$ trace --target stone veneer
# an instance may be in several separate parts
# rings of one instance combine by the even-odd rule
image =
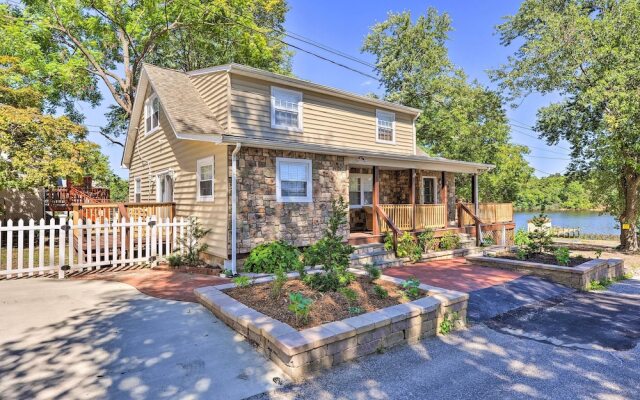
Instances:
[[[404,343],[415,343],[423,338],[436,335],[439,326],[447,313],[457,312],[459,316],[458,328],[466,325],[468,294],[421,284],[420,289],[427,291],[428,296],[411,302],[397,305],[299,331],[288,325],[267,316],[241,303],[221,291],[235,287],[234,283],[222,285],[200,288],[193,291],[200,302],[225,323],[257,345],[262,352],[294,380],[299,381],[312,376],[314,372]],[[399,284],[404,280],[384,275],[380,278]],[[258,279],[256,283],[270,281],[272,277]],[[292,277],[298,274],[288,274]]]
[[[588,290],[591,282],[607,278],[610,279],[621,277],[624,273],[624,262],[620,259],[594,259],[573,267],[568,267],[516,260],[504,259],[487,256],[470,256],[465,258],[471,262],[478,265],[489,267],[512,270],[533,275],[580,290]]]
[[[238,199],[238,224],[237,229],[238,253],[249,253],[257,244],[277,240],[284,240],[296,246],[306,246],[314,243],[322,237],[330,215],[332,199],[342,196],[348,201],[349,172],[344,157],[332,155],[247,147],[242,147],[238,155],[238,177],[237,181]],[[313,202],[309,203],[282,203],[276,201],[276,157],[312,159]],[[348,225],[342,233],[348,236]],[[233,149],[229,148],[229,158]]]

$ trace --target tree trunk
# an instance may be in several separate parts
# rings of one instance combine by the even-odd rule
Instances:
[[[638,240],[636,231],[638,218],[639,195],[638,190],[640,186],[640,177],[636,172],[626,170],[622,180],[622,189],[624,197],[624,208],[620,217],[621,229],[620,240],[622,249],[635,252],[639,250]]]

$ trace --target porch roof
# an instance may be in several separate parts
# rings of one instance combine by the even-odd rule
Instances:
[[[248,146],[267,148],[271,149],[301,151],[313,153],[319,153],[345,156],[350,165],[375,166],[394,168],[406,168],[425,169],[449,172],[479,174],[492,169],[495,165],[454,160],[438,157],[430,157],[423,153],[418,155],[396,154],[341,147],[318,145],[313,145],[290,141],[249,138],[241,136],[229,135],[223,135],[222,143],[241,143]]]

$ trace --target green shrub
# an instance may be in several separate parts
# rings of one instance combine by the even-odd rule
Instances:
[[[384,299],[388,297],[389,296],[388,291],[381,286],[379,285],[375,285],[374,287],[374,291],[376,295],[382,299]]]
[[[348,205],[342,197],[332,202],[332,212],[328,223],[328,227],[325,231],[323,238],[305,250],[303,257],[304,265],[322,265],[324,272],[323,274],[308,275],[304,280],[314,289],[322,291],[335,291],[339,288],[348,285],[355,277],[346,271],[351,261],[350,257],[354,250],[352,246],[345,242],[343,236],[338,233],[341,227],[347,225]]]
[[[348,310],[349,314],[354,315],[362,314],[364,311],[361,307],[357,306],[352,306],[348,308]]]
[[[166,259],[170,266],[173,267],[177,267],[182,265],[183,263],[183,259],[181,255],[179,254],[172,254],[168,256],[167,255]]]
[[[231,280],[239,287],[246,287],[250,285],[251,281],[251,280],[249,277],[245,276],[239,276]]]
[[[414,300],[420,297],[420,291],[419,287],[420,283],[416,278],[410,278],[405,281],[401,285],[405,294],[409,299]]]
[[[397,253],[398,257],[402,258],[407,257],[413,262],[419,261],[422,255],[422,251],[417,242],[415,237],[409,232],[405,231],[398,240]]]
[[[271,295],[274,299],[280,297],[284,285],[287,281],[287,276],[286,271],[282,268],[277,268],[274,275],[274,280],[272,281],[271,288]]]
[[[530,243],[530,239],[529,238],[528,233],[525,229],[521,228],[516,231],[515,235],[514,242],[516,246],[525,246],[529,244]]]
[[[482,247],[487,247],[495,245],[495,242],[493,238],[494,237],[488,236],[484,237],[483,238],[481,244]]]
[[[423,252],[427,252],[431,250],[435,250],[436,244],[436,240],[434,236],[435,233],[434,230],[429,228],[424,231],[418,235],[418,245]]]
[[[381,272],[380,268],[377,267],[371,264],[365,264],[364,268],[368,275],[371,281],[372,281],[376,280],[380,278],[382,273]]]
[[[450,314],[449,313],[445,313],[443,320],[440,324],[440,333],[444,335],[449,334],[455,327],[456,322],[460,319],[458,312],[454,312]]]
[[[346,287],[343,287],[339,289],[340,294],[346,298],[346,299],[349,303],[353,303],[357,302],[358,298],[358,295],[356,291],[350,288]]]
[[[517,259],[522,261],[526,260],[529,256],[529,254],[526,248],[527,247],[518,247],[516,251],[516,257]]]
[[[303,296],[302,293],[296,292],[292,292],[289,296],[290,303],[288,307],[288,310],[294,313],[296,318],[297,323],[301,321],[306,322],[311,309],[311,306],[313,302],[312,300]]]
[[[570,262],[570,252],[568,248],[566,247],[558,247],[554,252],[555,257],[557,262],[559,265],[568,266]]]
[[[595,251],[596,259],[600,259],[601,255],[602,256],[603,251],[602,249],[598,249]]]
[[[177,238],[178,243],[183,250],[182,260],[184,264],[191,265],[196,265],[200,263],[199,254],[203,252],[208,248],[208,244],[201,242],[212,229],[204,229],[195,217],[190,217],[186,229],[185,235]]]
[[[392,251],[394,248],[393,238],[393,234],[390,232],[386,232],[384,239],[384,247],[386,251]]]
[[[261,244],[252,249],[244,265],[244,270],[248,272],[263,273],[274,273],[278,268],[288,271],[298,270],[302,265],[300,258],[300,253],[297,248],[283,241],[275,241]]]
[[[528,233],[529,242],[526,246],[529,254],[539,254],[549,248],[552,243],[552,239],[549,230],[544,227],[544,224],[548,222],[549,220],[546,214],[544,214],[545,208],[543,204],[541,213],[531,219],[531,223],[534,225],[534,229]]]
[[[440,239],[440,248],[444,250],[452,250],[458,248],[460,243],[460,237],[455,233],[451,231],[446,231],[444,235]]]
[[[225,269],[221,272],[227,277],[229,277],[233,276],[233,273],[231,269]]]

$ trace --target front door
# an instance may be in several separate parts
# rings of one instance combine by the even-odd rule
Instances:
[[[423,177],[422,202],[424,204],[436,204],[436,177]]]
[[[173,181],[172,174],[169,172],[168,172],[157,175],[156,200],[159,202],[173,202]]]

